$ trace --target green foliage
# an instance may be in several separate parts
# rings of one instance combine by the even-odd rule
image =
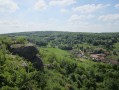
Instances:
[[[17,37],[16,40],[16,42],[14,42],[20,44],[18,43],[23,44],[27,43],[27,41],[25,37]]]
[[[7,37],[5,36],[1,36],[0,39],[0,90],[118,90],[119,88],[119,84],[118,86],[119,80],[119,66],[117,65],[108,64],[95,62],[82,58],[78,58],[70,53],[74,50],[75,54],[80,53],[86,53],[88,56],[88,52],[94,53],[103,53],[110,52],[110,54],[109,54],[111,58],[116,57],[117,61],[119,59],[118,54],[119,56],[118,50],[119,50],[118,46],[119,34],[117,33],[111,33],[107,34],[105,33],[97,34],[85,33],[53,32],[39,32],[41,33],[35,32],[36,33],[30,32],[32,33],[24,33],[12,34],[12,38]],[[21,57],[16,55],[12,55],[8,50],[10,45],[14,43],[26,43],[29,41],[33,42],[42,47],[40,47],[39,54],[43,61],[44,65],[44,70],[37,70],[33,67],[32,63],[29,62],[25,59]],[[23,63],[26,63],[27,66],[23,66]],[[28,41],[25,39],[27,37]],[[50,47],[51,48],[46,48],[46,47]],[[66,48],[61,48],[61,47],[65,47]],[[17,37],[13,37],[16,36],[17,34]],[[71,49],[68,48],[70,47]],[[63,50],[60,49],[65,49]]]

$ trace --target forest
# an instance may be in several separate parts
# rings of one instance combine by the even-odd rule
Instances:
[[[92,33],[70,32],[48,31],[40,31],[38,32],[23,32],[19,33],[1,34],[0,37],[0,90],[119,90],[119,33]],[[39,65],[41,65],[41,67],[35,67]],[[33,55],[33,58],[29,57]],[[27,49],[27,48],[32,48],[28,50]],[[37,56],[37,59],[33,59],[36,58]],[[12,51],[14,50],[15,52]]]

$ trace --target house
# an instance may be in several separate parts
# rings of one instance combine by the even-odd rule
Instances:
[[[91,54],[90,56],[92,60],[93,58],[93,61],[95,61],[99,62],[104,60],[105,58],[105,54]]]

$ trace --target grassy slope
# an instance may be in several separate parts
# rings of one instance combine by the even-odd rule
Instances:
[[[69,54],[68,51],[63,50],[56,48],[41,48],[39,49],[40,51],[40,55],[43,56],[44,61],[45,60],[45,56],[48,56],[49,54],[49,56],[53,54],[58,58],[60,59],[63,58],[68,58],[70,56],[70,52]],[[46,59],[46,61],[47,61],[47,60]]]
[[[45,55],[54,54],[55,54],[58,59],[59,57],[59,61],[62,57],[63,58],[71,60],[71,56],[70,58],[71,54],[67,51],[56,48],[40,48],[40,52],[43,53],[45,53]],[[93,62],[89,60],[81,58],[77,58],[77,59],[73,61],[77,63],[78,63],[79,66],[84,66],[86,68],[90,67],[95,64],[97,64],[97,62]],[[43,63],[47,63],[47,61],[45,57],[43,57],[43,61],[44,60],[46,61]]]
[[[39,49],[47,51],[47,53],[54,53],[58,56],[60,57],[67,56],[70,54],[66,51],[56,48],[41,48]]]

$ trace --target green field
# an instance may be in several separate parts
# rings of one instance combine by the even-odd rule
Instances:
[[[60,57],[69,56],[70,55],[68,51],[63,50],[56,48],[40,48],[40,50],[45,52],[48,53],[53,53]]]

